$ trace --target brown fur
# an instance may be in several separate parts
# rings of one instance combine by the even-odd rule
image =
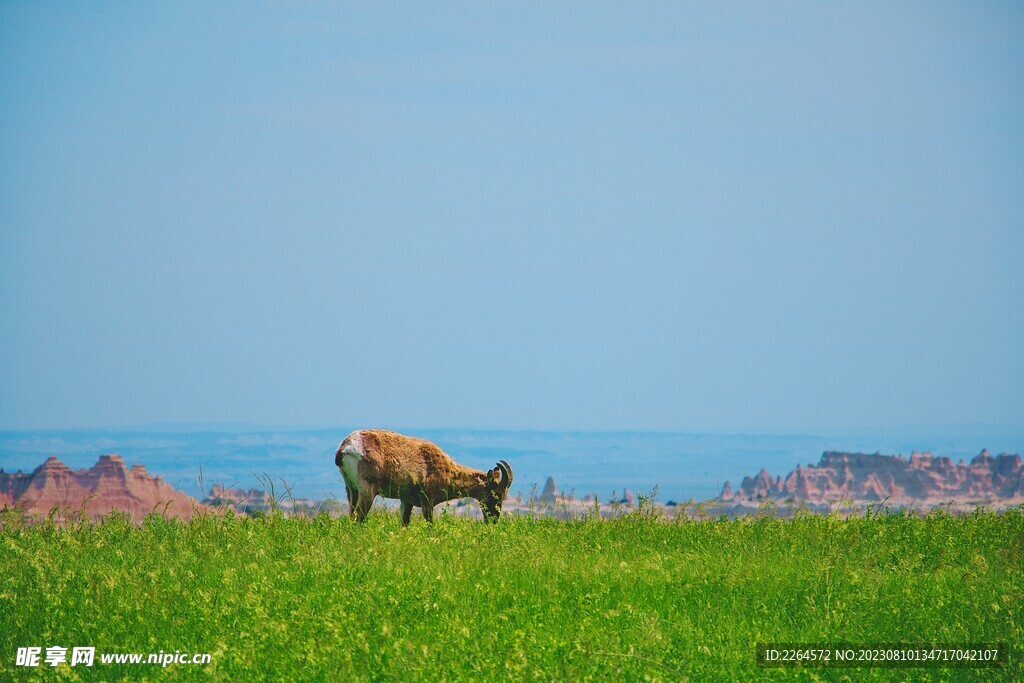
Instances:
[[[362,443],[362,457],[358,464],[359,492],[348,491],[352,514],[362,521],[376,495],[402,500],[402,524],[408,524],[412,506],[421,506],[425,518],[431,522],[433,506],[445,501],[467,497],[475,498],[484,506],[485,516],[496,518],[500,513],[500,505],[511,483],[511,478],[502,486],[500,468],[486,472],[466,467],[457,463],[433,442],[384,430],[359,430],[358,434]],[[336,464],[340,467],[342,450],[348,445],[353,434],[342,443],[336,456]]]

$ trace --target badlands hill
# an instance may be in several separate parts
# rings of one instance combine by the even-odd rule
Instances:
[[[46,516],[54,507],[64,509],[63,516],[69,512],[82,510],[90,518],[95,519],[115,510],[127,512],[133,521],[139,522],[152,511],[185,519],[204,508],[194,498],[176,490],[158,476],[150,476],[143,466],[137,464],[129,469],[122,458],[116,454],[100,455],[97,464],[87,470],[72,470],[55,456],[49,458],[31,473],[7,473],[0,469],[0,507],[22,505],[29,514]]]
[[[984,450],[969,463],[953,463],[949,457],[934,457],[928,453],[913,453],[910,457],[855,453],[825,452],[818,464],[796,469],[785,476],[772,477],[764,468],[756,476],[744,478],[739,488],[733,491],[728,481],[719,499],[723,503],[750,504],[764,501],[832,504],[844,501],[877,503],[886,499],[890,505],[927,507],[949,504],[1000,506],[1024,502],[1024,466],[1020,455],[1002,454],[994,458]]]

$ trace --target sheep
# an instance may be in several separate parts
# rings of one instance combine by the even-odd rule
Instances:
[[[501,514],[501,507],[513,480],[512,468],[502,459],[494,469],[484,472],[460,465],[435,444],[429,441],[384,430],[357,430],[348,435],[336,450],[335,462],[344,481],[350,507],[350,516],[363,523],[376,496],[400,500],[402,526],[409,525],[413,505],[419,506],[426,521],[432,523],[434,506],[445,501],[471,496],[480,502],[485,521],[496,522]]]

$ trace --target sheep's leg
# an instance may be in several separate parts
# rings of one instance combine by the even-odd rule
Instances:
[[[359,523],[364,521],[372,505],[377,492],[373,487],[367,486],[363,486],[359,488],[358,499],[355,507],[356,515],[356,519]]]
[[[433,504],[423,491],[419,495],[420,504],[424,518],[427,522],[432,522],[433,518]]]
[[[349,504],[349,510],[351,518],[356,518],[357,512],[359,493],[362,488],[358,470],[358,466],[361,461],[361,456],[358,452],[350,450],[340,450],[336,460],[343,479]],[[343,447],[349,442],[345,441]]]
[[[401,501],[401,520],[402,526],[407,526],[410,524],[413,505],[412,499],[403,498]]]
[[[346,482],[346,493],[349,505],[349,511],[350,517],[355,517],[356,513],[356,506],[358,495],[358,490],[351,487]]]

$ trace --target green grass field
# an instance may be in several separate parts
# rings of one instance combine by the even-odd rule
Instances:
[[[420,519],[402,530],[394,513],[375,512],[363,527],[345,518],[205,517],[186,523],[154,518],[138,528],[113,518],[97,524],[20,526],[8,515],[0,536],[0,680],[107,680],[125,677],[167,680],[421,680],[425,681],[586,680],[1023,680],[1024,672],[1024,508],[1001,514],[981,513],[966,517],[885,515],[847,519],[799,516],[795,520],[663,521],[640,513],[616,519],[568,522],[506,515],[497,526],[443,515],[430,527]],[[996,670],[847,668],[768,669],[755,666],[755,642],[848,643],[1005,643],[1011,648],[1009,665]],[[78,646],[96,647],[95,666],[17,667],[16,650],[25,647]],[[211,653],[210,664],[100,664],[99,653],[162,652]]]

